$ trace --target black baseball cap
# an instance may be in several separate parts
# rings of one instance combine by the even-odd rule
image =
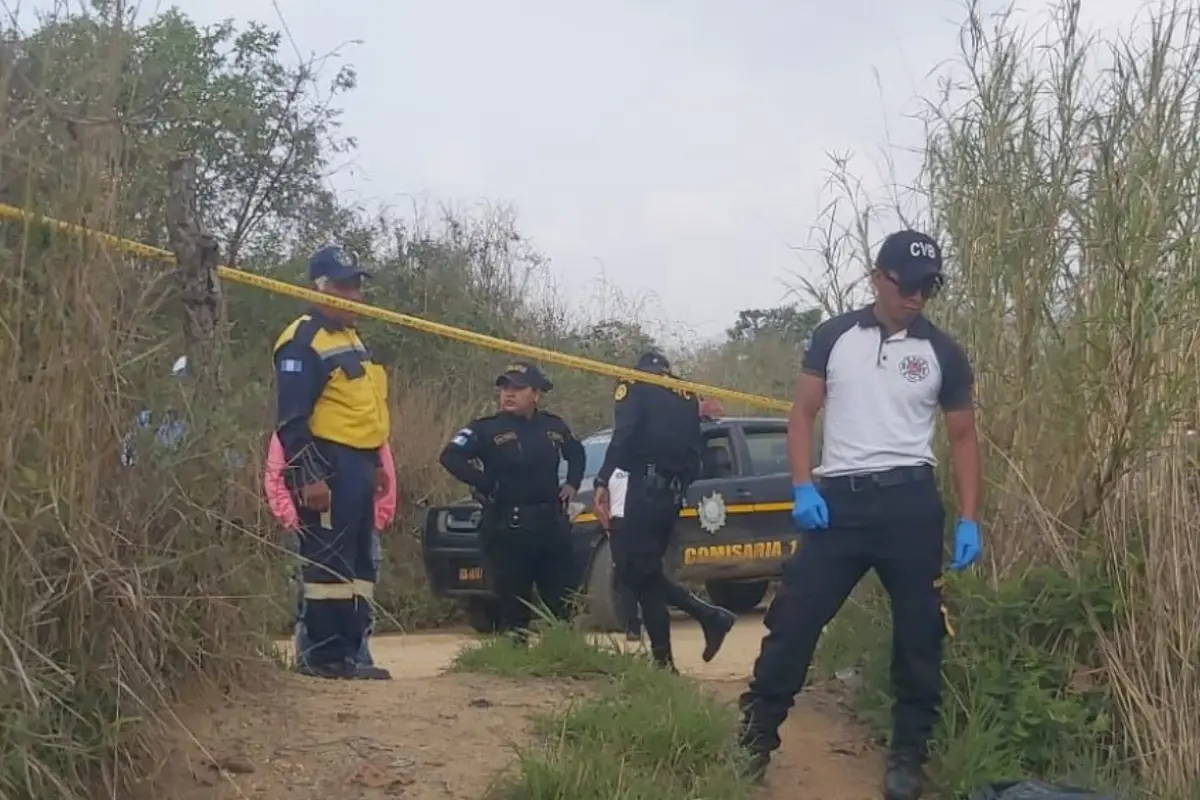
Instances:
[[[643,353],[639,358],[636,364],[635,369],[642,371],[653,373],[665,374],[670,372],[670,363],[664,354],[656,350],[650,350]]]
[[[875,261],[876,268],[894,273],[902,281],[918,281],[933,275],[941,275],[943,263],[941,249],[935,241],[927,235],[914,230],[903,230],[889,235],[879,247]]]
[[[500,387],[507,385],[517,388],[531,387],[540,391],[550,391],[553,387],[553,383],[536,365],[529,361],[519,360],[511,362],[495,380],[495,386]]]
[[[320,278],[326,278],[335,282],[345,282],[370,276],[369,272],[361,267],[356,254],[336,244],[328,244],[316,250],[310,258],[308,266],[309,279],[314,281]]]

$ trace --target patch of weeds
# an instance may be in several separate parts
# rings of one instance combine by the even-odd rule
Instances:
[[[489,800],[731,800],[747,797],[751,787],[738,771],[741,757],[736,744],[736,713],[732,706],[704,693],[689,680],[658,669],[646,659],[622,653],[615,643],[590,641],[586,635],[565,625],[549,624],[530,645],[522,647],[501,636],[460,652],[454,669],[514,677],[571,678],[599,677],[603,682],[600,692],[536,719],[534,744],[518,748],[515,766],[499,779],[488,794]]]
[[[508,677],[566,678],[581,678],[622,675],[635,663],[633,658],[623,654],[615,641],[602,639],[592,644],[582,633],[563,623],[546,623],[541,625],[533,642],[528,645],[520,645],[507,636],[496,636],[466,647],[457,654],[452,665],[454,671],[478,672]]]
[[[949,577],[946,599],[957,638],[945,642],[942,716],[934,738],[931,772],[945,797],[966,797],[979,786],[992,781],[1034,778],[1108,789],[1125,784],[1112,754],[1114,708],[1108,688],[1079,680],[1077,676],[1095,673],[1099,665],[1095,629],[1087,622],[1089,613],[1104,626],[1111,613],[1110,591],[1100,576],[1083,571],[1073,578],[1047,566],[994,586],[972,573]],[[891,727],[890,616],[883,589],[873,580],[864,582],[856,596],[830,624],[820,643],[815,670],[817,679],[829,678],[844,670],[854,669],[854,709],[879,737],[885,741]]]

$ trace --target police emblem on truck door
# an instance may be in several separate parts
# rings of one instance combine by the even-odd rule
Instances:
[[[726,524],[726,509],[721,493],[715,492],[710,495],[701,499],[697,511],[700,527],[713,535]]]

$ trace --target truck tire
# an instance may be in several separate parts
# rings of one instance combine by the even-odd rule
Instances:
[[[761,603],[765,596],[770,582],[762,579],[761,581],[726,581],[722,582],[712,581],[706,582],[705,587],[710,600],[714,603],[738,614],[745,613],[753,610]]]
[[[591,561],[587,581],[587,619],[588,627],[601,632],[615,632],[623,630],[624,624],[620,614],[614,584],[614,572],[609,541],[605,538],[598,545]]]
[[[496,598],[477,596],[470,596],[466,602],[468,621],[473,630],[482,634],[491,634],[496,633],[499,626],[499,618]]]

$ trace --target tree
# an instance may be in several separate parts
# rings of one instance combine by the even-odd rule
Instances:
[[[15,165],[40,174],[30,198],[23,190],[26,174],[1,189],[19,205],[49,193],[63,166],[62,162],[30,159],[27,154],[59,150],[71,157],[88,138],[108,137],[108,175],[120,189],[124,218],[116,222],[123,234],[165,244],[165,164],[183,152],[198,159],[198,205],[205,225],[220,239],[226,262],[240,263],[245,256],[268,261],[287,253],[299,235],[311,232],[304,219],[327,213],[331,194],[324,184],[331,157],[355,148],[354,138],[338,136],[339,114],[332,101],[356,86],[354,69],[344,65],[322,86],[321,69],[332,55],[291,66],[281,58],[282,35],[254,22],[239,31],[230,20],[202,28],[173,8],[138,26],[117,8],[101,5],[95,15],[52,18],[32,34],[12,43],[0,44],[0,73],[11,72],[17,79],[8,81],[8,122],[3,126],[21,135],[16,142],[6,138],[6,153]]]
[[[732,343],[749,344],[764,336],[771,336],[797,344],[804,343],[821,320],[821,311],[817,309],[801,309],[794,305],[784,305],[767,309],[746,309],[738,312],[737,320],[726,332],[728,341]]]
[[[573,349],[593,359],[630,366],[642,353],[658,347],[653,337],[646,333],[638,323],[612,319],[594,322],[571,335]]]

